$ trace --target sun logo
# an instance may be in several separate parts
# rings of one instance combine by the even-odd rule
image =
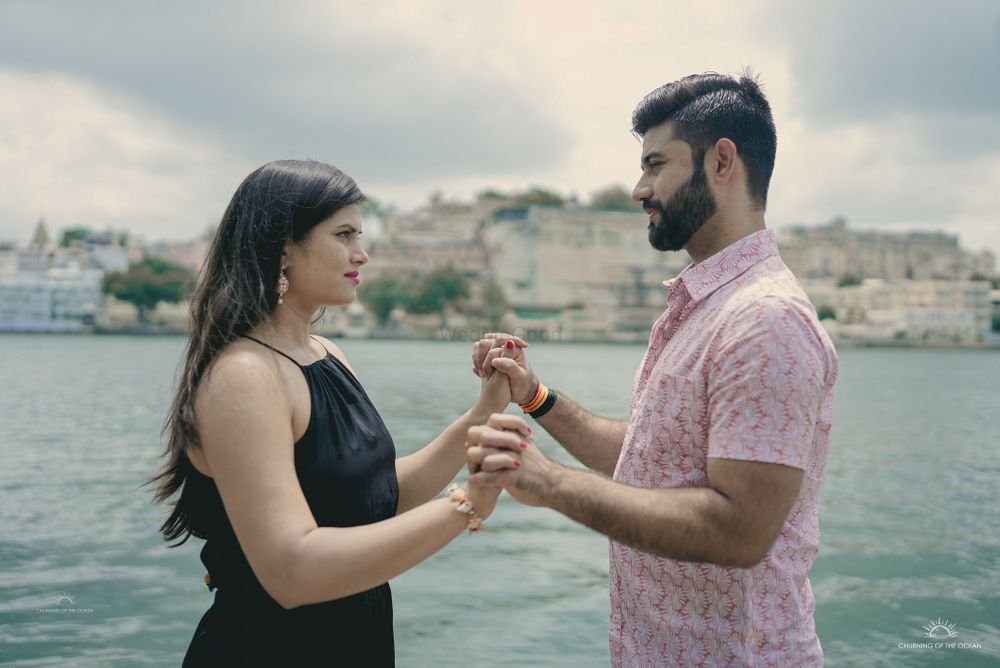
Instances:
[[[56,603],[59,605],[74,605],[74,595],[66,593],[56,596]]]
[[[956,629],[957,624],[938,618],[936,621],[932,621],[923,627],[926,632],[925,637],[936,639],[944,639],[953,638],[958,635]]]

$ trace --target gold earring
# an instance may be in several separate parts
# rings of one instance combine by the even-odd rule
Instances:
[[[289,288],[289,282],[284,272],[284,268],[281,268],[280,270],[277,288],[278,300],[277,304],[283,304],[283,297],[287,292]]]

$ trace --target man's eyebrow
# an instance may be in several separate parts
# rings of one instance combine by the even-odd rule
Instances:
[[[644,165],[648,165],[652,160],[657,159],[664,159],[665,155],[658,151],[652,151],[642,156],[641,163]]]

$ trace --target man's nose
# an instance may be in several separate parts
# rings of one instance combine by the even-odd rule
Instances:
[[[636,184],[632,192],[632,199],[638,202],[652,197],[652,187],[645,178],[641,178]]]

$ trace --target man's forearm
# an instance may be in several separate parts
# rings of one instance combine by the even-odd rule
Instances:
[[[597,416],[587,411],[564,395],[560,393],[555,404],[550,411],[536,421],[555,439],[585,466],[608,476],[613,474],[624,440],[628,425],[626,421],[616,420]]]
[[[628,486],[590,472],[560,467],[554,483],[541,494],[544,504],[622,544],[662,557],[693,562],[706,562],[725,566],[748,567],[753,565],[754,559],[742,543],[736,539],[732,530],[733,508],[728,498],[712,488],[688,488],[650,489]]]

